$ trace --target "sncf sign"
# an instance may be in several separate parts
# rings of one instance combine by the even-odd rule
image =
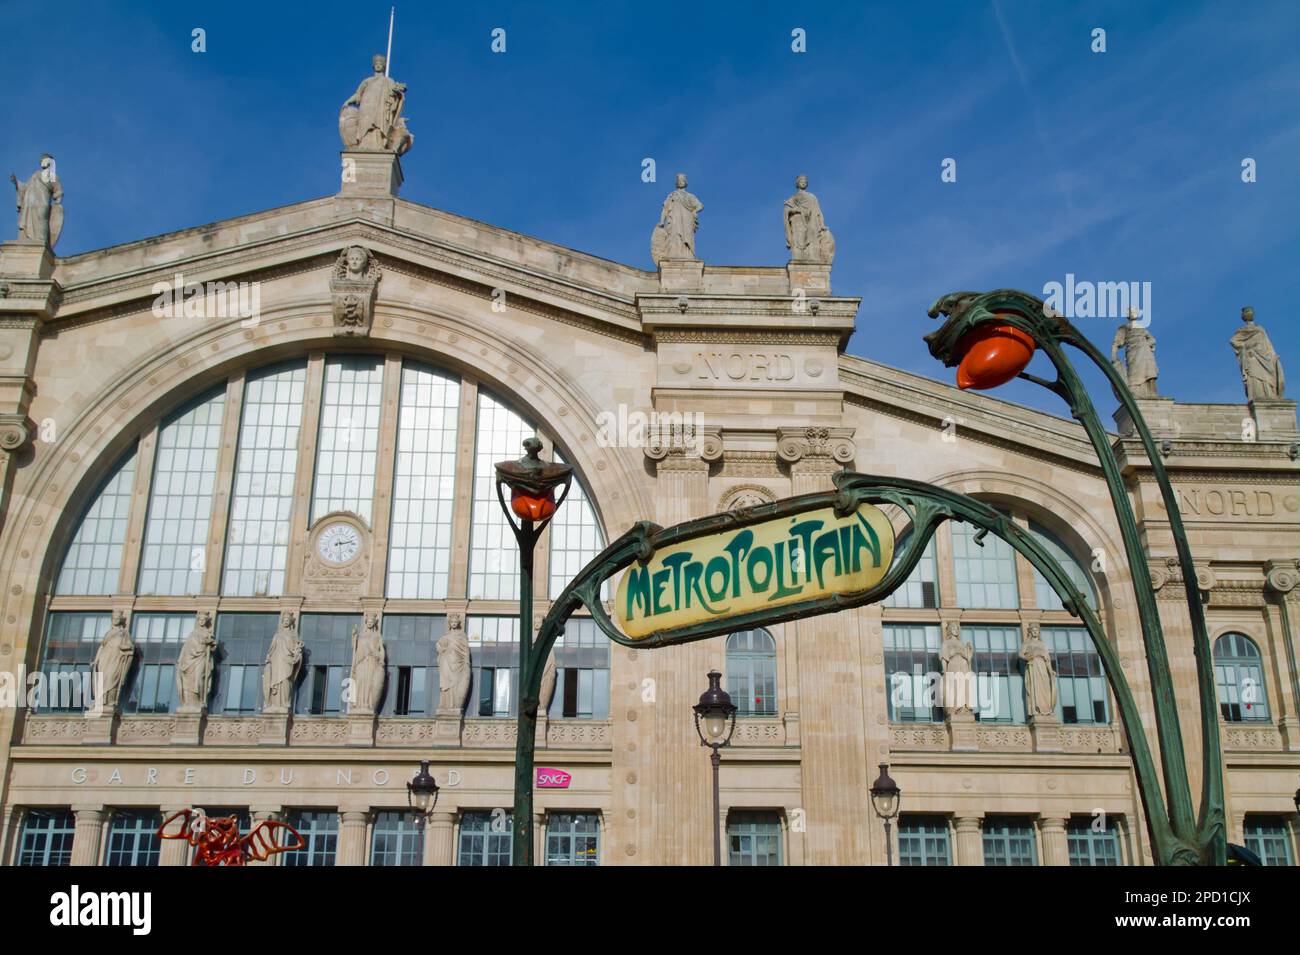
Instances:
[[[539,766],[536,770],[536,788],[551,788],[568,789],[571,779],[571,774],[558,769]]]

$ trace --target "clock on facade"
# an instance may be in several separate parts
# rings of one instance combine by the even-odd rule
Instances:
[[[356,527],[344,520],[328,524],[317,536],[316,547],[319,556],[327,563],[335,566],[345,564],[357,556],[361,547],[361,537]]]

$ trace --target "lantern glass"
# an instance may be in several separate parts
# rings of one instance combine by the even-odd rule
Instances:
[[[710,740],[716,742],[720,740],[725,736],[727,724],[727,716],[719,710],[705,714],[703,718],[705,736]]]

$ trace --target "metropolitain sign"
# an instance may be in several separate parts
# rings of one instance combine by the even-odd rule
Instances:
[[[635,638],[749,612],[832,595],[861,592],[881,581],[893,559],[894,534],[889,520],[877,506],[865,503],[844,517],[827,507],[714,534],[664,547],[645,561],[630,566],[619,583],[616,599],[617,620],[627,636]]]

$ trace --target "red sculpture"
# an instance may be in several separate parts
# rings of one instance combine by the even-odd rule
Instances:
[[[262,821],[246,835],[240,837],[238,818],[232,817],[209,818],[202,813],[189,809],[182,809],[163,820],[158,832],[163,839],[184,839],[195,848],[193,866],[243,866],[249,861],[265,861],[274,855],[303,848],[305,844],[300,834],[289,824],[272,820]],[[169,832],[168,828],[177,819],[181,820],[179,829]]]

